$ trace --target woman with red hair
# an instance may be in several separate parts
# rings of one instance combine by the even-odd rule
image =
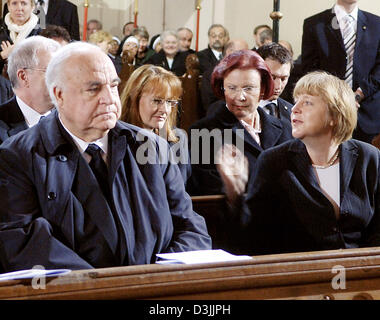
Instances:
[[[192,173],[191,182],[189,180],[188,191],[193,195],[225,194],[225,188],[216,167],[217,162],[224,160],[218,157],[218,151],[225,144],[232,144],[242,151],[248,161],[247,165],[241,165],[240,169],[253,169],[257,158],[263,150],[279,144],[291,138],[291,130],[290,123],[278,119],[267,114],[258,107],[259,101],[271,97],[273,93],[273,82],[270,71],[262,58],[255,52],[251,50],[239,50],[223,58],[213,71],[211,79],[211,85],[215,94],[221,101],[219,106],[215,113],[198,121],[191,126],[189,134],[191,151]]]

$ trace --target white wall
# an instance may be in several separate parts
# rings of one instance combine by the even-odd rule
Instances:
[[[202,0],[201,5],[199,43],[199,50],[207,47],[207,29],[213,23],[221,23],[228,28],[231,38],[243,38],[248,42],[250,47],[254,46],[252,34],[255,26],[261,24],[267,24],[272,25],[272,21],[269,16],[273,9],[273,0]],[[164,29],[176,29],[182,26],[190,27],[195,33],[197,16],[195,8],[197,0],[138,0],[139,13],[138,18],[138,24],[146,26],[151,36],[159,33]],[[288,40],[292,44],[296,57],[300,52],[301,48],[302,28],[303,20],[307,17],[333,6],[335,0],[281,0],[281,11],[284,16],[280,23],[280,39]],[[88,18],[94,18],[103,21],[104,29],[120,37],[122,27],[125,22],[133,20],[134,0],[89,0],[90,4]],[[380,5],[378,0],[359,0],[359,8],[380,15]],[[69,0],[77,5],[81,23],[83,22],[84,0]],[[191,46],[195,49],[195,35]]]

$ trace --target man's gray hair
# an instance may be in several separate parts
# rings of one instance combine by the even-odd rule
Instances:
[[[208,32],[208,36],[210,36],[212,29],[217,28],[223,28],[224,32],[226,36],[229,34],[226,28],[221,24],[213,24],[209,27]]]
[[[39,64],[39,57],[41,52],[45,51],[52,53],[52,54],[59,50],[61,46],[57,41],[47,38],[40,36],[34,36],[26,39],[18,43],[14,48],[11,54],[8,59],[8,74],[13,88],[18,88],[18,79],[17,74],[20,69],[36,68]]]
[[[64,46],[54,55],[49,64],[46,73],[45,79],[47,88],[51,99],[55,106],[57,107],[57,101],[54,94],[54,88],[58,87],[65,88],[65,68],[71,68],[66,63],[68,59],[75,55],[82,54],[84,55],[97,50],[104,54],[101,49],[97,46],[86,42],[77,41],[72,43],[71,43]]]

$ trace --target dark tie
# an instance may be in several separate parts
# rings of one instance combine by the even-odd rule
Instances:
[[[267,108],[269,110],[269,114],[273,116],[276,116],[276,111],[275,113],[276,108],[276,104],[274,103],[270,103],[266,105],[265,108]]]
[[[107,166],[103,159],[102,158],[101,153],[101,149],[98,145],[94,144],[89,144],[85,152],[87,153],[91,156],[91,160],[89,163],[89,165],[93,172],[96,178],[103,193],[106,197],[107,200],[110,200],[110,197],[108,185],[108,171]]]
[[[44,4],[44,0],[38,0],[38,2],[42,7]]]

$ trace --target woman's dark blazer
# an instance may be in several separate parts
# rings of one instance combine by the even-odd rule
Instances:
[[[320,187],[305,146],[300,140],[296,139],[262,153],[258,160],[255,171],[249,182],[246,204],[246,210],[241,211],[240,220],[241,225],[247,227],[245,242],[249,250],[245,250],[250,254],[265,254],[363,247],[380,245],[380,151],[369,144],[354,140],[350,140],[341,144],[340,149],[340,214],[337,220],[332,204],[323,193]]]
[[[181,76],[186,73],[186,67],[185,62],[186,58],[189,54],[189,52],[178,52],[175,56],[173,61],[172,68],[170,69],[167,61],[166,56],[163,50],[159,52],[154,54],[147,60],[146,64],[151,64],[162,67],[167,70],[172,72],[178,76],[180,77]]]
[[[249,163],[249,170],[252,171],[255,166],[257,158],[264,150],[282,143],[292,138],[291,133],[291,126],[289,121],[281,120],[267,114],[259,108],[258,109],[261,121],[262,132],[260,134],[261,145],[258,144],[243,126],[239,120],[230,112],[225,105],[219,107],[214,114],[198,121],[191,126],[188,134],[190,147],[190,154],[192,165],[192,175],[188,182],[188,192],[192,195],[203,195],[224,194],[223,183],[214,163],[214,148],[215,144],[221,145],[225,143],[230,143],[244,146],[244,154],[247,158]],[[208,139],[206,132],[214,132],[213,137]],[[205,154],[206,151],[210,151],[210,157],[208,163]],[[219,137],[217,132],[222,133]]]

